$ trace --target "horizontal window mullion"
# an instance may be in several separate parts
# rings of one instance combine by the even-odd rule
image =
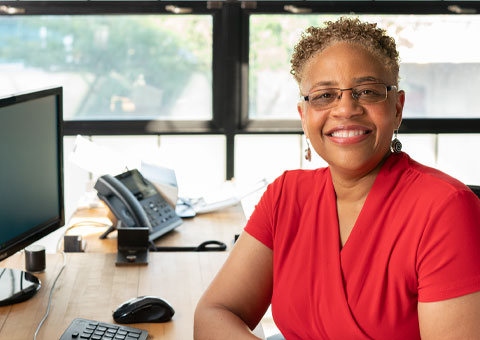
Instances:
[[[445,133],[480,133],[480,119],[430,119],[427,118],[423,119],[403,119],[399,132],[404,133],[432,133],[436,134]]]
[[[186,15],[184,14],[175,14],[167,10],[165,6],[172,5],[181,8],[191,8],[192,12],[187,14],[208,14],[217,11],[217,9],[211,9],[207,8],[207,2],[185,1],[170,2],[158,1],[54,1],[3,1],[2,5],[24,10],[16,15],[71,15],[80,14],[84,15],[93,14],[99,15],[106,14],[157,14],[180,15]]]
[[[64,121],[63,126],[65,135],[75,135],[79,134],[88,135],[127,135],[172,134],[222,134],[223,130],[217,127],[210,121],[175,121],[164,120],[160,121]]]
[[[414,1],[374,1],[369,1],[257,1],[256,6],[244,9],[247,13],[262,14],[294,14],[298,15],[307,14],[337,14],[341,13],[350,14],[352,13],[357,14],[455,14],[452,9],[451,5],[458,6],[455,8],[474,9],[480,12],[480,1],[440,1],[436,0],[428,1]],[[293,6],[292,10],[298,9],[298,14],[288,11],[286,6]]]

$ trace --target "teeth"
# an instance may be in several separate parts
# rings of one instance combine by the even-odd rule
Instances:
[[[340,130],[333,132],[331,135],[334,137],[352,137],[360,135],[366,134],[366,131],[362,130]]]

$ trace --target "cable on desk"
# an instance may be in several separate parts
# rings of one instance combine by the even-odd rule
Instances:
[[[47,310],[44,316],[40,322],[35,332],[34,336],[34,340],[38,339],[37,338],[37,335],[40,329],[44,322],[47,318],[49,313],[53,291],[55,287],[57,281],[64,269],[66,265],[66,258],[64,253],[62,250],[63,260],[63,264],[60,270],[55,279],[51,288],[47,307]]]
[[[149,250],[156,252],[194,252],[217,251],[225,251],[227,248],[226,244],[222,242],[214,240],[210,240],[204,242],[197,246],[190,246],[192,247],[184,246],[177,246],[173,247],[167,246],[156,246],[153,241],[150,241],[150,246]]]
[[[90,226],[95,225],[99,227],[109,227],[112,225],[108,223],[106,223],[95,221],[79,221],[74,224],[69,226],[66,230],[66,232],[74,228],[79,227],[86,226]]]
[[[64,225],[69,225],[66,229],[64,233],[64,235],[70,230],[74,228],[83,226],[96,225],[100,227],[110,227],[111,225],[110,223],[106,223],[93,220],[82,220],[70,225],[70,223],[73,217],[73,214],[68,220],[68,222]]]
[[[46,313],[40,322],[34,334],[34,335],[33,339],[36,340],[37,338],[38,333],[41,327],[47,318],[50,310],[51,301],[53,293],[56,283],[58,279],[62,273],[66,265],[66,257],[64,252],[62,251],[63,260],[63,264],[52,285],[49,296]],[[66,233],[66,230],[62,235],[57,242],[57,253],[62,240]]]

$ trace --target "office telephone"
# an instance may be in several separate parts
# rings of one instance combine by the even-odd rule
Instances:
[[[149,240],[152,241],[182,224],[182,219],[175,213],[175,209],[171,206],[166,201],[151,182],[144,178],[138,170],[134,169],[123,173],[116,176],[108,175],[101,176],[97,181],[94,187],[97,191],[98,197],[105,202],[117,219],[121,227],[126,228],[145,227],[149,228]],[[113,226],[101,237],[104,238],[111,231],[116,228]]]

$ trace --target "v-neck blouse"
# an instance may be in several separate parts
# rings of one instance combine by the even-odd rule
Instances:
[[[269,186],[248,221],[245,231],[273,250],[273,276],[272,313],[276,324],[287,340],[352,339],[420,339],[417,303],[437,301],[469,294],[480,290],[480,201],[464,184],[437,170],[419,164],[404,153],[391,155],[383,165],[365,202],[345,246],[341,249],[335,195],[329,168],[287,171]]]

